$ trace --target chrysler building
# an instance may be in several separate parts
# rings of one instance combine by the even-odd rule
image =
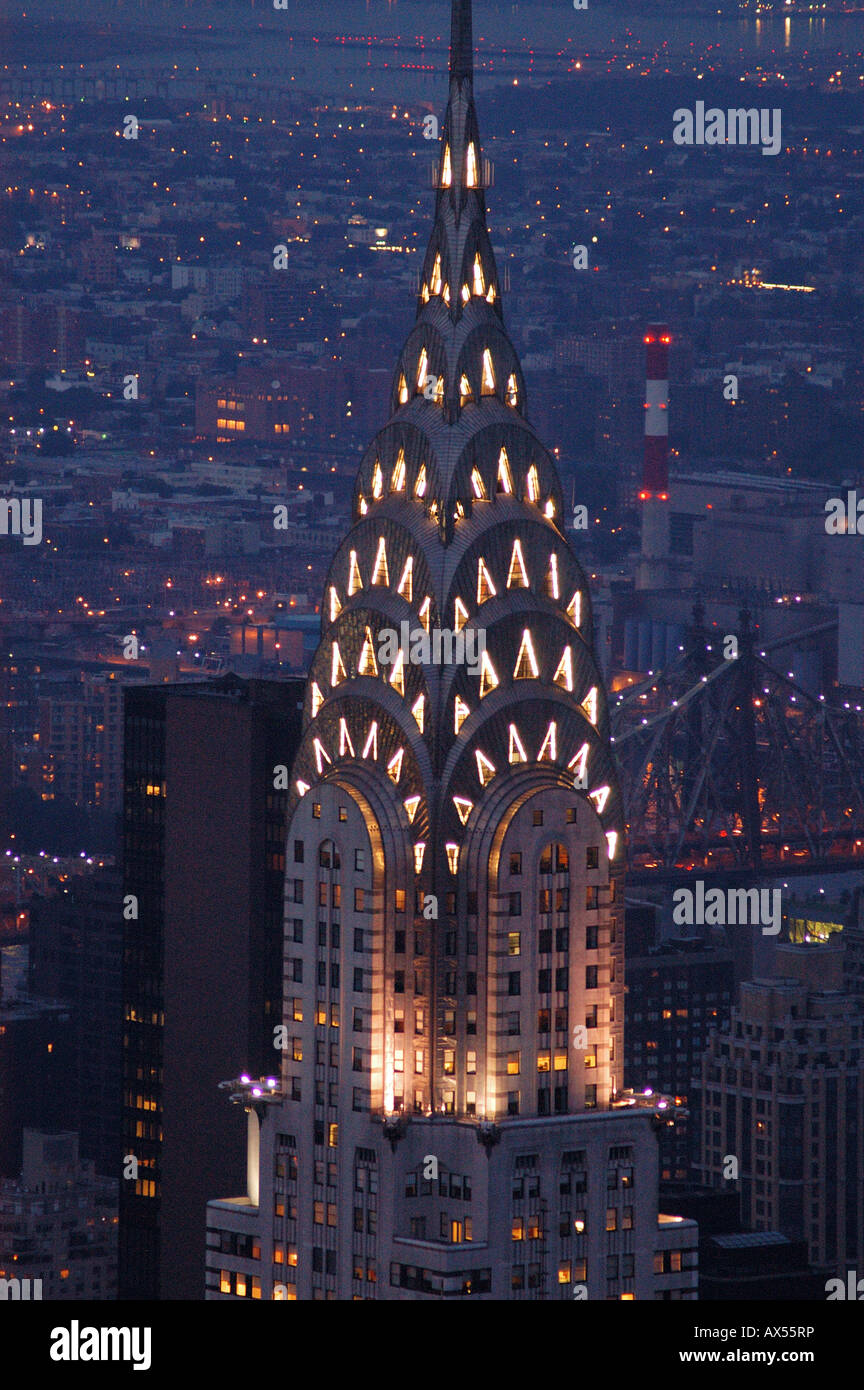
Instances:
[[[394,367],[389,418],[366,451],[355,485],[352,526],[333,558],[322,599],[322,637],[307,680],[302,740],[290,777],[285,883],[283,1024],[275,1031],[272,1078],[240,1078],[231,1089],[249,1113],[249,1191],[208,1204],[208,1298],[319,1299],[641,1299],[695,1297],[694,1223],[657,1215],[657,1114],[622,1095],[624,826],[603,683],[594,654],[589,586],[565,534],[562,493],[553,460],[528,423],[524,378],[503,320],[501,285],[486,223],[486,180],[473,97],[471,0],[453,0],[448,104],[437,157],[435,215],[420,279],[416,320]]]

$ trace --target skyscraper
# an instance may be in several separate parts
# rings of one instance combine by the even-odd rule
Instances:
[[[482,160],[473,97],[470,0],[453,0],[448,106],[440,139],[435,220],[423,266],[416,322],[397,359],[389,420],[364,455],[355,488],[354,525],[335,555],[324,592],[321,642],[307,684],[303,734],[292,774],[286,856],[282,1077],[260,1087],[243,1077],[234,1093],[252,1113],[248,1194],[208,1206],[209,1296],[282,1298],[551,1297],[679,1297],[696,1283],[684,1251],[696,1247],[693,1223],[657,1222],[657,1145],[650,1112],[614,1105],[622,1074],[623,944],[620,922],[623,816],[612,757],[605,695],[592,648],[591,611],[585,578],[564,536],[561,488],[552,460],[526,421],[524,377],[502,319],[500,285],[486,224]]]

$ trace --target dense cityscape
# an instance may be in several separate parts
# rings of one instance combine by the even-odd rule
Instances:
[[[85,0],[75,11],[43,1],[2,11],[0,98],[0,1285],[5,1299],[161,1302],[391,1300],[778,1303],[856,1299],[864,1262],[864,744],[864,296],[864,7],[843,1],[535,4],[342,0],[339,5]]]

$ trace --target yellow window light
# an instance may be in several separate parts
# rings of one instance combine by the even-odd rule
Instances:
[[[464,827],[467,821],[473,807],[473,802],[463,797],[453,796],[453,802],[461,823]]]
[[[557,761],[557,722],[551,721],[545,737],[538,754],[538,761],[542,761],[546,760],[553,761]]]
[[[412,599],[413,585],[413,557],[408,555],[396,592],[410,603]]]
[[[386,544],[385,539],[382,535],[379,539],[371,582],[374,585],[380,585],[389,586],[389,574],[386,553]]]
[[[478,563],[477,601],[478,606],[496,595],[496,589],[482,557],[479,557]]]
[[[478,776],[481,786],[485,786],[496,774],[496,767],[479,749],[474,751],[477,764]]]
[[[483,350],[482,364],[481,395],[487,395],[494,394],[495,390],[495,381],[491,351],[488,347]]]
[[[419,732],[422,734],[424,730],[425,702],[425,695],[421,694],[417,699],[411,708],[411,712],[417,724]]]
[[[349,554],[349,574],[347,590],[349,597],[353,596],[357,592],[363,588],[356,551],[352,549]]]
[[[324,698],[317,683],[313,682],[311,688],[311,714],[314,719],[324,701]]]
[[[366,741],[362,753],[363,758],[371,757],[373,760],[377,760],[378,745],[377,741],[378,733],[378,726],[377,721],[373,721],[370,726]]]
[[[553,676],[553,682],[569,692],[573,692],[572,649],[568,646],[564,651]]]
[[[511,765],[520,762],[527,762],[527,757],[515,724],[510,724],[509,729],[509,742],[508,759]]]
[[[346,671],[340,655],[338,644],[333,642],[331,652],[331,677],[330,682],[333,687],[337,686],[346,679]]]
[[[356,756],[354,748],[345,718],[341,716],[339,725],[340,741],[340,757],[350,756],[352,758]]]
[[[400,747],[387,764],[387,773],[393,783],[398,785],[400,779],[404,754],[404,749]]]
[[[465,720],[471,712],[468,706],[457,693],[455,697],[454,708],[454,733],[458,734]]]
[[[374,644],[370,628],[366,626],[365,634],[358,665],[358,674],[362,676],[378,676],[378,669],[374,649]]]
[[[589,691],[579,706],[583,711],[591,724],[596,726],[597,720],[597,706],[598,700],[597,687],[593,686]]]
[[[410,823],[413,823],[421,799],[419,795],[414,795],[404,800],[403,804]]]
[[[516,538],[513,547],[507,581],[507,588],[516,587],[529,588],[529,581],[522,553],[521,542]]]
[[[499,683],[499,680],[495,671],[488,653],[484,650],[481,654],[480,693],[481,700],[490,691],[496,689]]]

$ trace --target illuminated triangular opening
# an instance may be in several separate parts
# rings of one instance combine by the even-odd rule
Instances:
[[[311,688],[311,714],[314,719],[324,701],[324,697],[317,683],[313,682]]]
[[[425,710],[425,695],[421,694],[417,699],[411,708],[411,712],[414,718],[420,732],[422,734],[424,730]]]
[[[608,831],[606,834],[609,860],[615,859],[619,834],[615,831]]]
[[[465,798],[454,796],[452,799],[461,823],[464,827],[473,807],[473,802]]]
[[[414,846],[414,858],[415,874],[419,875],[422,871],[425,848],[425,842],[417,842]]]
[[[444,377],[440,375],[437,379],[434,395],[434,404],[439,405],[443,404],[444,392]]]
[[[487,652],[484,650],[481,654],[480,693],[481,699],[490,691],[495,689],[499,683],[498,678]]]
[[[586,696],[579,706],[586,715],[592,725],[596,725],[597,721],[597,703],[598,701],[597,686],[591,688]]]
[[[454,614],[455,630],[457,633],[461,631],[468,619],[469,615],[467,609],[459,597],[456,597],[454,604]]]
[[[439,251],[435,258],[431,281],[431,287],[432,293],[436,295],[440,294],[441,286],[441,256]],[[448,159],[449,157],[449,149],[448,151]]]
[[[550,761],[557,761],[557,722],[551,721],[545,737],[537,756],[539,761],[549,760]]]
[[[449,143],[444,148],[443,163],[441,181],[442,187],[450,187],[452,180],[451,160]]]
[[[508,757],[510,764],[514,764],[518,762],[527,762],[527,756],[516,728],[515,724],[510,724],[509,729],[509,742]]]
[[[329,597],[330,601],[329,606],[330,622],[335,621],[342,609],[335,586],[330,586]]]
[[[475,189],[478,185],[478,171],[476,147],[473,141],[468,144],[466,155],[466,187]]]
[[[316,737],[313,741],[313,747],[315,755],[317,770],[320,776],[324,770],[323,764],[325,763],[332,765],[332,760],[320,740]]]
[[[418,365],[417,379],[417,390],[422,392],[424,386],[426,382],[428,373],[428,355],[424,346],[420,353]]]
[[[427,596],[424,600],[418,611],[418,616],[426,632],[429,633],[430,629],[431,596]]]
[[[472,469],[471,479],[473,494],[479,500],[485,500],[487,496],[485,486],[478,469],[476,467]]]
[[[526,479],[527,496],[529,501],[533,503],[537,502],[539,498],[539,480],[536,465],[532,463],[529,468]]]
[[[415,497],[422,498],[425,494],[427,482],[426,469],[425,463],[422,463],[415,482],[414,491]]]
[[[375,656],[373,639],[370,628],[366,626],[364,640],[360,655],[358,666],[358,674],[362,676],[378,676],[378,668]]]
[[[496,595],[496,589],[482,557],[479,557],[478,564],[477,601],[479,605]]]
[[[373,469],[372,480],[372,494],[374,499],[379,500],[383,494],[383,477],[380,462],[376,459]]]
[[[443,286],[442,297],[445,303],[449,305],[450,303],[450,290],[449,283],[445,282]]]
[[[352,740],[351,739],[346,720],[342,717],[339,724],[340,744],[340,757],[344,757],[349,754],[352,758],[356,756]]]
[[[516,407],[518,403],[518,393],[516,375],[512,373],[508,376],[506,395],[506,401],[509,406]]]
[[[471,297],[471,295],[468,284],[464,283],[461,290],[461,296],[463,303],[468,303]]]
[[[502,447],[499,456],[497,478],[497,492],[511,495],[513,491],[512,478],[510,472],[508,457],[505,449]]]
[[[349,573],[347,590],[349,598],[363,588],[356,551],[351,549],[349,556]]]
[[[467,403],[472,397],[471,387],[466,374],[462,373],[460,380],[460,398],[461,404]]]
[[[300,797],[304,796],[309,791],[310,785],[301,780],[297,780],[295,784],[298,793]]]
[[[400,404],[406,404],[409,398],[406,380],[404,374],[400,373],[398,383],[398,394]]]
[[[389,586],[389,574],[387,562],[385,537],[381,536],[379,539],[371,582],[374,585],[379,585]]]
[[[589,743],[585,742],[574,756],[568,763],[568,769],[574,772],[574,786],[580,789],[585,789],[587,785],[587,765],[589,753]]]
[[[405,693],[404,682],[404,652],[400,649],[397,656],[389,682],[398,692],[403,698]]]
[[[556,553],[550,554],[549,568],[547,574],[545,583],[547,596],[557,601],[560,597],[558,567],[558,558]]]
[[[338,686],[342,681],[346,679],[346,671],[340,655],[338,644],[334,642],[332,645],[331,656],[331,675],[330,682],[333,687]]]
[[[482,296],[485,292],[485,285],[481,258],[479,252],[475,256],[473,266],[473,291],[475,295]]]
[[[494,394],[495,388],[495,380],[491,352],[489,348],[483,350],[482,364],[481,395],[487,395]]]
[[[360,515],[366,515],[368,512],[368,504],[361,493],[359,496],[359,509]]]
[[[400,448],[394,468],[391,483],[391,490],[394,492],[402,492],[405,490],[406,470],[404,450]]]
[[[489,304],[493,303],[495,299],[495,285],[490,285],[489,289],[486,295],[486,299]]]
[[[458,866],[459,844],[450,842],[445,845],[445,850],[447,857],[450,873],[454,876],[457,872]]]
[[[377,760],[378,743],[377,745],[378,727],[377,721],[373,721],[370,726],[366,741],[362,753],[362,758],[372,757],[372,759]]]
[[[404,748],[399,748],[387,764],[387,773],[394,784],[398,784],[401,774],[404,752]]]
[[[602,814],[609,797],[610,789],[609,785],[605,785],[589,793],[589,797],[594,801],[598,814]]]
[[[526,569],[524,563],[520,541],[517,538],[514,542],[508,574],[507,583],[507,588],[516,587],[529,588],[529,583]]]
[[[513,677],[515,679],[537,678],[539,672],[530,632],[526,629],[523,633]]]
[[[477,764],[478,776],[482,787],[484,786],[496,775],[496,769],[493,763],[479,750],[475,750],[475,756]]]
[[[424,303],[428,302],[430,298],[429,287],[424,283],[422,287],[421,295]]]
[[[554,519],[556,512],[555,504],[552,498],[549,498],[546,503],[544,510],[545,517],[549,519]]]
[[[553,677],[553,682],[569,692],[573,692],[572,653],[572,649],[568,646],[564,651],[561,659]]]
[[[581,624],[582,609],[581,596],[581,591],[577,590],[574,594],[566,609],[566,613],[574,627],[579,628]]]
[[[414,795],[404,800],[403,804],[410,823],[413,823],[421,799],[419,795]]]
[[[454,730],[455,734],[459,733],[463,723],[470,713],[468,705],[463,701],[459,695],[456,694],[454,704]]]

